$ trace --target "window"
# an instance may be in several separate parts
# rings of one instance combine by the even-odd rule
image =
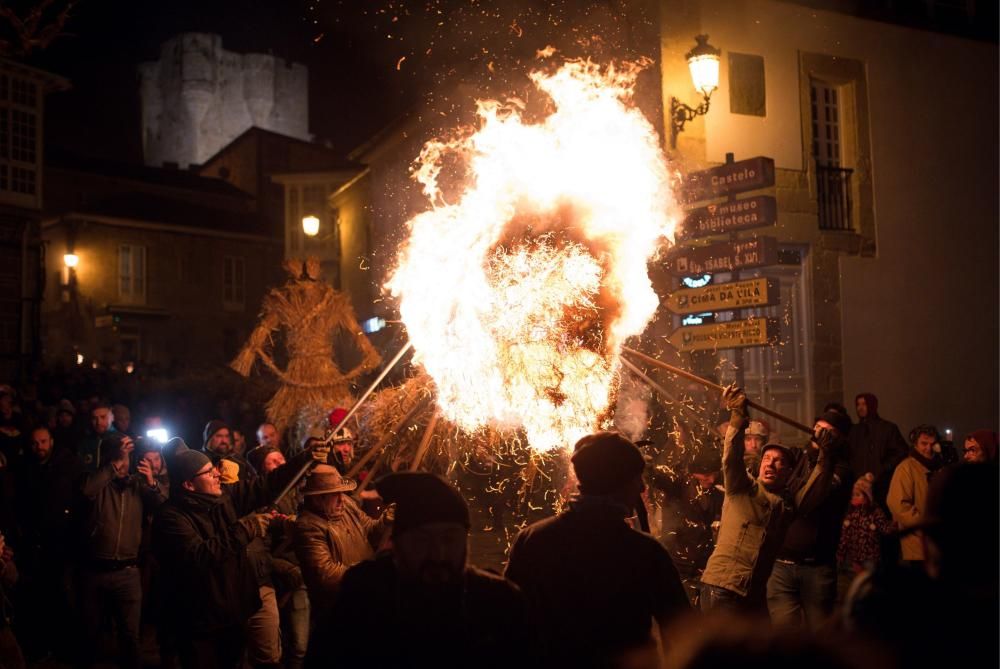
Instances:
[[[224,256],[223,304],[225,309],[232,310],[243,310],[245,302],[245,263],[243,258],[238,257]]]
[[[39,88],[34,82],[2,73],[0,77],[0,191],[20,196],[19,204],[33,204],[38,191],[39,135]]]
[[[135,304],[144,304],[146,299],[146,279],[145,275],[146,257],[146,250],[144,246],[128,245],[119,245],[118,279],[119,297],[123,302]]]
[[[817,79],[810,79],[810,109],[812,133],[812,152],[816,167],[816,178],[819,225],[821,230],[853,231],[852,212],[853,208],[851,177],[854,170],[842,166],[843,155],[842,146],[841,111],[840,107],[843,96],[840,85]]]
[[[812,124],[813,147],[812,152],[817,164],[834,167],[841,166],[841,136],[838,86],[822,81],[814,79],[810,83],[810,101]]]
[[[729,53],[729,79],[730,113],[737,114],[766,117],[766,95],[764,61],[763,57],[757,55],[734,53]]]

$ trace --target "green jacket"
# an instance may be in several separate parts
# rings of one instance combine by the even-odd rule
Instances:
[[[701,578],[703,583],[726,589],[753,600],[763,600],[766,594],[766,584],[785,535],[796,513],[806,513],[824,498],[832,477],[831,459],[821,452],[817,464],[804,484],[796,490],[786,489],[781,495],[770,492],[747,472],[744,461],[744,435],[746,424],[741,427],[729,426],[724,442],[723,459],[723,479],[725,494],[717,543]]]

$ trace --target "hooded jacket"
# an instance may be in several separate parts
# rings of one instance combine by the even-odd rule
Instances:
[[[852,427],[848,436],[848,458],[853,478],[858,478],[869,472],[875,476],[875,500],[884,500],[886,489],[893,470],[907,455],[908,447],[896,424],[882,419],[878,414],[878,398],[869,392],[857,396],[866,400],[868,415]]]
[[[269,504],[311,458],[310,452],[304,452],[267,476],[250,481],[242,480],[227,488],[220,497],[194,493],[176,485],[169,500],[162,506],[153,524],[153,550],[163,569],[166,615],[187,634],[209,635],[214,631],[242,624],[261,607],[257,576],[246,549],[253,538],[239,521],[241,517]]]

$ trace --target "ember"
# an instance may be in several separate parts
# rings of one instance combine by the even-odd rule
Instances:
[[[410,236],[389,284],[420,361],[436,383],[438,404],[447,418],[469,432],[488,425],[502,429],[523,428],[533,449],[543,451],[566,446],[599,426],[616,392],[620,349],[628,337],[643,332],[658,304],[645,267],[664,240],[672,240],[673,223],[667,215],[673,204],[658,136],[631,99],[641,64],[600,66],[588,61],[570,61],[553,73],[533,72],[529,78],[551,99],[553,112],[536,124],[526,122],[520,102],[478,101],[479,128],[450,141],[427,143],[413,171],[433,207],[409,221]],[[446,203],[439,180],[444,167],[457,159],[468,170],[455,203]]]

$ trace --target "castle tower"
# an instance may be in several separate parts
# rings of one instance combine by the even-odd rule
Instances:
[[[249,128],[257,127],[308,141],[308,72],[306,66],[287,62],[265,54],[239,54],[223,50],[221,36],[201,33],[182,33],[161,45],[159,61],[142,63],[139,68],[142,117],[144,162],[151,166],[174,164],[182,168],[202,163]]]

